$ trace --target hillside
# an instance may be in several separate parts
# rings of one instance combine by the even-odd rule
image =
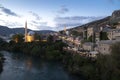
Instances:
[[[67,30],[71,32],[72,31],[76,31],[80,32],[84,29],[82,28],[93,27],[98,27],[108,25],[112,25],[110,24],[116,23],[120,21],[120,10],[117,10],[113,12],[112,15],[99,20],[94,21],[80,26],[78,26]]]
[[[0,35],[3,36],[9,36],[11,34],[18,34],[16,33],[24,34],[24,28],[9,28],[5,26],[0,26]],[[29,31],[33,31],[39,34],[45,34],[50,33],[54,33],[55,31],[48,30],[44,30],[36,31],[28,29],[28,33]]]

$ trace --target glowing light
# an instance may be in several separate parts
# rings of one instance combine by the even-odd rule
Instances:
[[[47,42],[47,40],[42,40],[43,42]]]
[[[31,36],[27,35],[27,42],[33,42],[34,40],[34,36],[33,35]]]
[[[15,42],[18,43],[18,38],[15,38]]]
[[[25,23],[25,42],[33,42],[34,40],[34,34],[31,35],[30,33],[27,33],[27,20]]]

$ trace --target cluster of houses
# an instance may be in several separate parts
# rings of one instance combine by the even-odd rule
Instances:
[[[120,41],[120,22],[117,24],[113,26],[115,27],[107,25],[98,27],[93,27],[81,28],[81,30],[83,34],[82,38],[81,36],[79,36],[75,37],[70,35],[69,33],[69,36],[67,31],[67,35],[60,35],[59,38],[61,38],[64,42],[68,44],[69,47],[73,48],[73,50],[80,51],[85,51],[90,53],[91,54],[95,55],[99,53],[104,54],[110,54],[111,52],[111,48],[112,44],[113,44]],[[92,41],[87,41],[84,39],[89,39],[91,36]],[[105,39],[101,39],[101,36],[107,37]],[[105,33],[106,34],[101,34],[101,33]]]
[[[97,26],[93,25],[93,26],[82,27],[79,29],[79,33],[82,33],[82,37],[81,35],[79,36],[75,36],[71,34],[73,33],[71,33],[65,29],[64,32],[64,34],[56,33],[58,32],[49,34],[42,35],[42,37],[41,37],[43,41],[47,41],[47,37],[50,35],[54,36],[53,37],[53,40],[54,42],[58,40],[62,39],[62,41],[68,44],[68,48],[74,50],[72,51],[77,51],[81,53],[81,52],[85,52],[90,54],[90,55],[94,56],[99,53],[104,54],[110,54],[111,52],[111,46],[115,43],[120,41],[120,22],[117,23],[117,24],[113,26],[105,25],[101,24],[103,25]],[[34,34],[36,33],[32,32],[28,32],[27,34],[27,24],[26,22],[25,33],[25,42],[30,42],[35,40],[34,38]],[[89,40],[90,39],[92,40]]]

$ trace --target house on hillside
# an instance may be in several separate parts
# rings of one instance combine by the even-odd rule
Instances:
[[[116,29],[120,29],[120,22],[118,22],[117,26],[116,24]]]
[[[87,39],[91,36],[92,36],[94,32],[94,28],[92,27],[88,27],[87,30]]]
[[[118,40],[103,40],[99,42],[98,43],[97,49],[99,53],[104,54],[110,54],[111,52],[111,46],[115,43],[120,41]]]
[[[120,29],[112,29],[107,32],[109,40],[110,39],[111,40],[115,40],[120,39]]]
[[[93,38],[95,42],[96,40],[96,42],[100,40],[100,35],[101,27],[95,26],[93,27],[88,27],[87,30],[87,39],[92,36],[92,40]]]

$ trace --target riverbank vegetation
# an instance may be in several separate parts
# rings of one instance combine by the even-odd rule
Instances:
[[[3,65],[4,59],[2,54],[0,52],[0,74],[3,70]]]
[[[28,55],[36,56],[36,57],[45,59],[50,60],[62,62],[64,67],[72,74],[80,76],[80,78],[83,77],[83,79],[88,80],[116,80],[120,79],[120,47],[120,43],[114,44],[111,48],[111,54],[109,55],[98,55],[96,59],[85,57],[81,56],[78,54],[69,53],[64,51],[63,48],[64,47],[67,45],[61,41],[57,41],[57,42],[50,41],[51,39],[48,41],[50,42],[37,42],[27,43],[23,42],[21,43],[17,43],[13,41],[10,41],[12,42],[5,44],[7,45],[2,46],[2,49],[9,51],[16,52],[20,52],[25,54]]]
[[[30,55],[43,58],[49,59],[53,60],[51,59],[57,60],[61,59],[63,55],[62,51],[62,47],[63,47],[67,44],[62,43],[64,42],[59,41],[57,42],[52,43],[46,42],[38,42],[24,43],[20,43],[10,42],[5,48],[5,50],[12,52],[19,52],[23,53],[27,55]]]
[[[71,54],[71,57],[69,53],[64,56],[65,57],[64,59],[63,57],[65,66],[71,73],[84,76],[85,79],[88,80],[116,80],[120,79],[120,42],[118,43],[117,43],[111,46],[111,54],[109,55],[105,55],[99,54],[95,60],[91,58],[86,58],[81,56],[77,54]]]
[[[0,52],[0,73],[1,73],[3,69],[3,65],[5,58],[4,57]],[[3,50],[3,48],[7,43],[4,41],[2,41],[4,40],[0,38],[0,50]]]

